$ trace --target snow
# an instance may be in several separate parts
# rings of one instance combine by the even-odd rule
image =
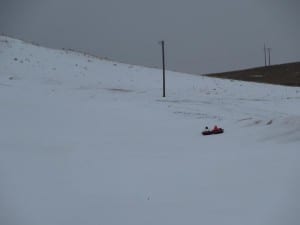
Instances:
[[[147,68],[104,60],[81,53],[63,50],[55,50],[36,46],[0,35],[0,116],[1,120],[0,139],[0,225],[82,225],[104,224],[109,225],[123,224],[134,225],[182,225],[204,224],[209,225],[237,225],[296,224],[300,221],[299,180],[300,106],[300,88],[251,83],[184,74],[167,71],[167,98],[162,98],[161,70]],[[224,134],[204,137],[200,134],[205,126],[211,127],[216,124],[226,129]]]

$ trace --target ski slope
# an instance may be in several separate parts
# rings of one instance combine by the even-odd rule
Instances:
[[[251,83],[211,78],[168,71],[166,75],[167,97],[162,99],[162,76],[160,70],[114,62],[71,51],[44,48],[0,35],[0,225],[7,225],[162,225],[286,225],[299,223],[300,197],[299,161],[300,127],[300,88]],[[224,134],[205,137],[200,134],[204,127],[218,125],[226,129]]]

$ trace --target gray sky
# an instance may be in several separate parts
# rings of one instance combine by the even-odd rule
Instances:
[[[59,48],[70,48],[127,63],[158,67],[161,67],[161,49],[157,41],[164,39],[166,43],[166,58],[167,68],[178,71],[201,74],[202,73],[217,72],[264,65],[263,45],[265,41],[267,47],[272,48],[271,57],[271,64],[295,61],[300,61],[300,13],[300,0],[175,0],[0,0],[0,32],[4,34],[50,47]]]

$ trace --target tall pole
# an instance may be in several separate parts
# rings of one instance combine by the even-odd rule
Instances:
[[[163,72],[163,97],[166,97],[165,92],[165,47],[164,49],[165,45],[165,42],[163,41],[159,42],[161,43],[162,49],[162,56]]]
[[[271,48],[267,48],[268,52],[269,67],[271,64]]]
[[[266,51],[266,47],[264,43],[264,56],[265,68],[267,65],[267,60]]]

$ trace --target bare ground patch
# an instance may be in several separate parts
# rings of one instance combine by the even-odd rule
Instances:
[[[264,67],[260,67],[247,69],[243,70],[231,71],[227,72],[210,74],[205,74],[208,76],[227,79],[236,80],[248,81],[273,84],[291,86],[296,86],[300,87],[300,62],[296,62],[290,63],[283,64]]]

